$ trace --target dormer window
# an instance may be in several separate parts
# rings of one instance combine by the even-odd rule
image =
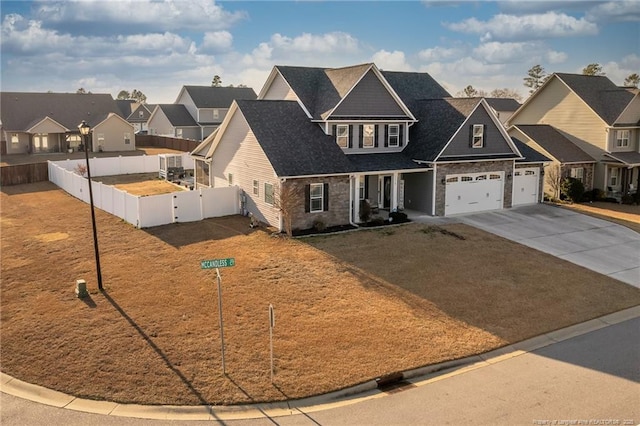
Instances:
[[[391,147],[398,147],[399,145],[399,125],[395,124],[397,125],[389,125],[388,128],[388,146]]]
[[[336,140],[339,147],[343,148],[347,148],[349,145],[349,126],[347,125],[337,125],[336,130]]]
[[[480,124],[475,124],[473,125],[472,134],[472,148],[483,148],[484,146],[484,125]]]
[[[629,130],[617,130],[616,133],[616,147],[628,147],[629,145]]]
[[[374,147],[375,127],[375,125],[369,124],[365,125],[364,124],[362,128],[363,134],[363,147],[367,148],[368,147]]]

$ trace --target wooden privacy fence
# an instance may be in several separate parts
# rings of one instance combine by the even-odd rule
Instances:
[[[48,163],[33,163],[31,164],[25,164],[4,166],[0,168],[0,185],[7,186],[23,184],[46,181],[49,180],[48,173]]]
[[[136,147],[146,146],[159,147],[172,149],[187,152],[193,151],[200,143],[199,141],[190,140],[154,135],[136,135]]]

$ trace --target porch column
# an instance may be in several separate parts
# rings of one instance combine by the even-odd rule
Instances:
[[[350,186],[352,205],[353,206],[352,211],[353,217],[352,215],[352,220],[355,224],[360,222],[359,214],[360,215],[359,185],[360,179],[360,175],[356,174],[351,177],[350,182]]]
[[[397,211],[398,207],[398,173],[394,172],[392,176],[391,193],[391,203],[390,207],[391,211]]]

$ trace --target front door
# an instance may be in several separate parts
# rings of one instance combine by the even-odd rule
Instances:
[[[383,182],[383,208],[390,208],[391,203],[391,176],[384,176]]]

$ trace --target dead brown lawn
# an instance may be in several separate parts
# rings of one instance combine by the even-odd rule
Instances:
[[[1,196],[1,369],[9,375],[82,397],[133,403],[164,404],[228,404],[296,398],[328,392],[393,372],[478,353],[640,303],[640,290],[537,251],[463,225],[436,228],[417,224],[299,240],[275,238],[263,230],[249,230],[246,218],[236,216],[139,230],[102,211],[96,211],[105,293],[96,292],[90,213],[89,207],[48,183],[4,187]],[[236,267],[222,269],[227,378],[222,374],[216,289],[213,270],[200,270],[200,259],[235,257]],[[269,381],[268,304],[275,305],[276,388]],[[77,278],[86,278],[92,296],[82,301],[75,297],[74,285]]]
[[[137,174],[120,175],[108,176],[104,176],[92,178],[92,180],[108,185],[113,186],[132,195],[141,196],[158,195],[181,191],[186,189],[158,177],[158,173],[139,173]]]
[[[629,205],[606,202],[594,202],[587,204],[572,204],[562,205],[562,207],[575,210],[581,213],[607,220],[623,225],[637,232],[640,232],[640,206],[634,205]]]

